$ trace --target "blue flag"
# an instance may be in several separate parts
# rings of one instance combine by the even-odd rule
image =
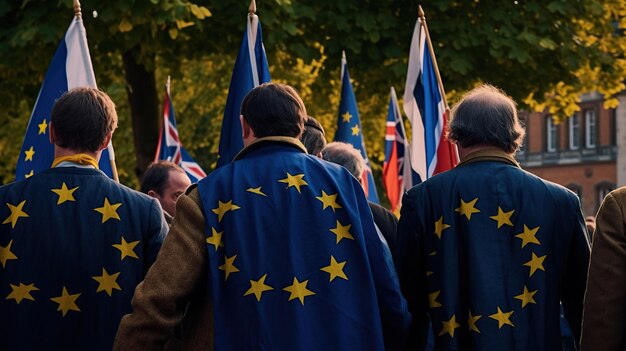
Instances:
[[[54,103],[62,94],[73,88],[85,86],[96,87],[96,82],[90,57],[86,34],[81,17],[75,17],[60,44],[50,64],[30,119],[16,167],[16,180],[21,180],[41,171],[50,168],[54,158],[54,148],[49,139],[49,132],[50,114]],[[112,179],[116,173],[114,169],[114,156],[112,144],[102,152],[99,164],[101,170]]]
[[[159,160],[166,160],[175,163],[183,168],[192,182],[195,183],[207,175],[198,164],[193,159],[183,147],[179,137],[175,116],[173,105],[171,101],[169,85],[169,77],[166,88],[166,92],[164,100],[163,119],[163,124],[160,130],[160,134],[159,143],[157,147],[157,153],[155,157],[155,162]]]
[[[346,169],[306,154],[304,147],[295,139],[276,137],[263,138],[246,149],[236,161],[218,169],[197,184],[204,210],[207,248],[209,290],[215,310],[215,349],[228,350],[260,349],[283,350],[383,350],[402,343],[409,320],[405,302],[400,293],[389,252],[378,237],[369,207],[360,184]]]
[[[237,154],[243,147],[242,131],[239,118],[240,114],[241,104],[245,96],[255,87],[270,80],[270,74],[262,38],[262,31],[260,22],[256,14],[248,14],[246,29],[236,61],[231,80],[222,125],[218,155],[217,168],[232,161]]]
[[[366,163],[366,168],[367,176],[365,179],[365,184],[366,194],[369,201],[379,204],[379,200],[374,180],[364,142],[356,100],[353,90],[349,75],[347,63],[344,52],[342,59],[342,82],[341,97],[339,111],[338,128],[335,135],[334,140],[352,144],[356,149],[360,151]]]

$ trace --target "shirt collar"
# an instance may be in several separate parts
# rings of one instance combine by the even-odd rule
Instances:
[[[242,158],[252,150],[257,148],[260,145],[273,142],[285,144],[296,148],[300,151],[307,153],[305,146],[297,139],[292,137],[280,136],[270,136],[266,137],[262,137],[257,139],[250,144],[239,152],[232,161],[238,160]]]
[[[458,165],[457,167],[463,166],[467,164],[476,162],[485,161],[492,161],[508,163],[516,167],[521,168],[518,162],[517,162],[512,154],[509,154],[500,149],[493,147],[489,147],[472,152],[465,156]]]

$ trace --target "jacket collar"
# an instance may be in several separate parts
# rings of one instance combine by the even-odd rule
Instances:
[[[500,149],[492,147],[482,149],[472,152],[464,157],[458,165],[457,167],[463,166],[471,163],[483,161],[494,161],[499,162],[508,163],[516,167],[521,168],[519,164],[515,159],[513,155],[505,152]]]
[[[305,146],[299,140],[295,138],[283,136],[269,136],[259,138],[254,141],[238,153],[233,160],[234,161],[238,160],[242,158],[246,155],[252,150],[257,149],[260,145],[264,145],[270,143],[278,143],[294,147],[300,151],[307,153]]]

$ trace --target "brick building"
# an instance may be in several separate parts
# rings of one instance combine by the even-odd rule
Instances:
[[[616,116],[622,114],[626,115],[626,97],[620,98],[621,104],[617,111],[604,109],[602,96],[598,94],[587,94],[581,97],[580,111],[570,118],[557,124],[548,113],[523,113],[519,116],[526,126],[526,137],[523,148],[517,155],[517,159],[524,169],[546,179],[565,186],[579,195],[585,216],[594,215],[605,195],[623,183],[618,181],[618,139],[626,139],[626,132],[623,138],[618,136],[617,130],[625,128],[619,128]]]

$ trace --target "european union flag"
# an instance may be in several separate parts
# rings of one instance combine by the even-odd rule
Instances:
[[[404,294],[407,298],[414,320],[410,347],[415,349],[424,344],[429,317],[432,322],[436,350],[561,350],[560,300],[574,335],[579,338],[589,252],[585,225],[578,198],[570,191],[560,186],[543,180],[520,169],[513,157],[493,149],[474,152],[455,168],[435,176],[411,189],[404,198],[398,232],[396,265]]]
[[[69,27],[54,56],[47,72],[28,125],[16,169],[16,180],[24,179],[51,167],[54,157],[54,148],[49,139],[49,132],[50,114],[55,101],[64,93],[71,89],[83,86],[96,87],[96,82],[90,57],[86,34],[81,17],[76,16]],[[111,178],[116,178],[117,172],[115,168],[113,148],[111,144],[102,153],[99,165],[100,169]]]
[[[366,163],[366,171],[367,173],[365,186],[367,198],[370,201],[378,204],[379,200],[374,180],[366,150],[362,134],[362,130],[356,101],[349,75],[345,53],[343,53],[342,60],[342,80],[341,97],[339,109],[338,128],[335,135],[334,140],[352,144],[356,149],[360,151]]]
[[[388,252],[377,235],[369,207],[360,184],[343,168],[306,154],[304,147],[295,139],[289,143],[271,137],[262,139],[246,149],[233,163],[216,170],[197,185],[206,217],[209,287],[214,309],[215,349],[232,350],[256,349],[287,350],[392,350],[403,344],[404,335],[410,319],[405,302],[399,293],[395,272]]]
[[[242,131],[239,117],[242,103],[245,96],[255,87],[270,80],[269,68],[262,40],[262,31],[260,22],[255,13],[249,13],[246,23],[246,29],[236,61],[231,80],[222,125],[218,154],[217,167],[223,166],[231,161],[243,147]]]
[[[5,350],[111,350],[114,337],[122,316],[131,312],[130,302],[135,289],[156,257],[166,229],[160,207],[155,200],[115,183],[98,170],[75,167],[57,167],[44,170],[28,179],[0,187],[0,274],[0,349]]]
[[[160,129],[159,143],[157,147],[157,153],[155,157],[155,162],[159,160],[166,160],[174,163],[180,166],[186,173],[193,184],[207,175],[199,165],[195,162],[182,145],[179,137],[174,110],[170,95],[170,80],[168,76],[166,88],[166,92],[164,100],[163,119],[163,124]]]

